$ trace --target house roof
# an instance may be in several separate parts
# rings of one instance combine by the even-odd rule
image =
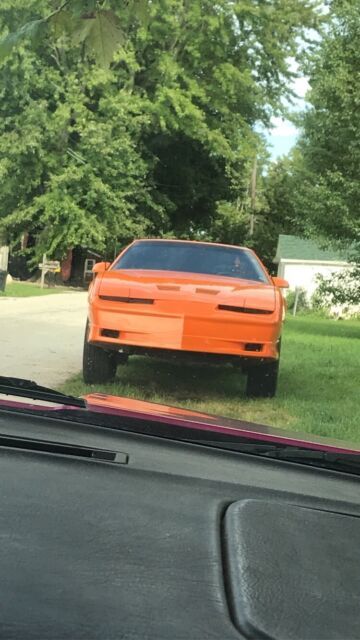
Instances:
[[[279,236],[276,254],[274,261],[276,264],[281,260],[288,259],[299,260],[339,262],[346,262],[349,260],[349,256],[344,252],[330,248],[326,249],[322,249],[317,242],[291,235],[280,234]]]

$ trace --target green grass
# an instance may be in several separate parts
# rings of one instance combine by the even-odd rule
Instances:
[[[133,357],[126,366],[118,368],[117,378],[114,384],[86,386],[78,375],[61,387],[65,392],[80,395],[96,390],[108,393],[185,407],[197,410],[330,437],[360,442],[360,321],[335,321],[307,315],[287,319],[284,331],[278,393],[276,399],[256,400],[247,400],[244,395],[245,377],[231,367],[195,367],[172,364],[145,358]]]
[[[61,286],[51,288],[46,286],[43,289],[38,285],[31,283],[18,282],[14,282],[7,285],[5,291],[6,292],[0,292],[0,297],[26,297],[41,296],[53,294],[57,294],[71,291],[71,289],[64,287],[59,287]]]

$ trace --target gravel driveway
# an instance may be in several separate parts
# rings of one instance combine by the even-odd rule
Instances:
[[[87,310],[87,292],[74,292],[40,297],[20,298],[0,298],[0,375],[13,376],[30,379],[40,384],[53,387],[63,382],[71,375],[80,371],[81,367],[82,350]]]

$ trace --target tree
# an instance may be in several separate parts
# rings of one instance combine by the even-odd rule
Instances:
[[[296,187],[291,198],[293,207],[298,217],[306,220],[308,230],[329,241],[336,241],[346,245],[360,246],[360,84],[358,71],[360,67],[360,22],[357,2],[350,0],[346,2],[332,2],[332,18],[326,33],[316,49],[310,53],[307,65],[311,89],[307,97],[310,106],[302,116],[302,133],[297,150],[297,164],[292,168],[296,175]]]
[[[273,265],[279,234],[306,235],[308,230],[308,220],[296,207],[296,194],[299,190],[299,163],[303,160],[296,149],[289,156],[280,159],[270,165],[266,174],[261,180],[261,198],[259,202],[259,208],[256,215],[256,221],[254,235],[250,242],[251,246],[259,253],[269,269],[273,269]]]
[[[318,285],[313,295],[312,300],[313,306],[320,308],[330,308],[334,306],[354,306],[354,314],[359,315],[360,303],[360,267],[358,265],[348,269],[344,272],[338,272],[326,277],[320,274],[317,277]]]
[[[266,124],[288,90],[291,74],[286,59],[297,52],[298,40],[305,30],[317,24],[316,3],[311,0],[232,1],[158,0],[150,3],[73,0],[64,3],[5,0],[0,10],[0,29],[5,33],[0,45],[4,60],[0,72],[0,167],[3,189],[0,195],[1,225],[15,235],[27,229],[37,236],[37,251],[59,256],[76,243],[101,248],[115,242],[122,243],[135,236],[173,234],[191,237],[212,233],[216,223],[221,236],[221,217],[226,210],[244,211],[254,156],[263,145],[254,127],[260,122]]]
[[[274,17],[274,5],[255,2],[232,3],[227,1],[195,3],[184,0],[163,0],[160,12],[153,6],[148,30],[145,36],[141,31],[136,43],[137,59],[142,69],[135,75],[134,88],[145,89],[151,98],[156,119],[154,135],[149,136],[149,147],[157,159],[155,177],[159,191],[170,209],[171,227],[175,233],[193,237],[205,232],[212,234],[214,223],[223,240],[220,227],[224,206],[228,210],[246,209],[248,185],[255,155],[262,149],[262,141],[254,130],[257,122],[268,123],[271,110],[279,107],[280,99],[287,89],[287,78],[291,75],[285,57],[296,50],[296,35],[301,34],[304,22],[315,25],[316,19],[311,3],[292,2],[292,11],[288,14],[289,2],[277,3],[279,23]]]
[[[37,253],[60,256],[70,247],[77,245],[96,247],[103,250],[117,238],[127,241],[135,236],[158,232],[165,220],[163,208],[152,198],[149,166],[141,155],[141,135],[144,117],[136,99],[125,92],[119,94],[103,70],[91,71],[80,63],[65,75],[54,65],[44,65],[39,57],[32,53],[24,52],[13,63],[12,75],[3,74],[0,104],[1,123],[0,166],[3,187],[0,193],[0,210],[7,213],[1,223],[14,237],[26,230],[37,236]],[[104,85],[107,86],[106,96],[102,95]]]

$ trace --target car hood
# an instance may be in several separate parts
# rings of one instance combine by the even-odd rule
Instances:
[[[276,302],[275,287],[270,283],[264,283],[246,280],[232,277],[212,276],[197,274],[159,271],[125,270],[120,271],[110,270],[104,273],[99,284],[98,291],[99,296],[107,296],[130,297],[155,300],[165,300],[188,298],[201,302],[210,302],[216,305],[220,304],[235,305],[248,308],[256,308],[271,312],[275,309]]]
[[[360,447],[354,443],[326,438],[311,434],[307,434],[259,424],[209,414],[172,406],[133,399],[127,397],[113,396],[101,393],[92,393],[84,396],[87,406],[91,411],[114,415],[144,419],[149,422],[154,421],[209,432],[221,433],[227,435],[265,442],[276,443],[324,451],[354,453],[360,453]]]
[[[101,423],[106,427],[106,415],[146,420],[148,424],[152,422],[160,422],[170,426],[187,428],[204,432],[222,434],[237,438],[261,441],[271,443],[337,453],[351,453],[360,454],[360,446],[354,443],[321,437],[311,434],[306,434],[249,422],[222,417],[171,406],[100,393],[92,393],[84,396],[82,405],[76,403],[74,398],[74,406],[68,403],[62,404],[61,397],[47,400],[36,400],[33,395],[28,397],[25,390],[20,395],[12,396],[8,394],[0,394],[0,410],[28,411],[42,415],[63,417],[67,420],[71,420],[72,414],[76,414],[77,422],[87,422],[89,414],[102,414]]]

